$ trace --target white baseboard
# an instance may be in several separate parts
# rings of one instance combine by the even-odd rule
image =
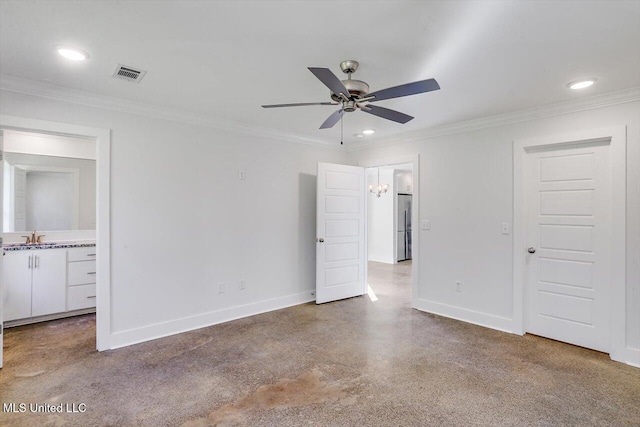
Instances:
[[[610,354],[610,358],[615,361],[627,364],[635,367],[640,368],[640,349],[638,349],[627,347],[620,349],[612,349]]]
[[[132,329],[113,333],[110,340],[110,348],[114,349],[189,331],[259,314],[313,301],[315,300],[315,291],[310,291],[228,308],[200,314]]]
[[[518,334],[514,331],[512,319],[490,314],[449,305],[424,299],[418,298],[414,303],[414,308],[423,311],[458,320],[493,329],[509,333]]]

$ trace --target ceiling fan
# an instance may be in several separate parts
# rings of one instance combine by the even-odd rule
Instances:
[[[300,106],[326,105],[333,106],[340,105],[340,109],[331,114],[321,125],[320,129],[332,128],[342,117],[345,112],[352,112],[358,109],[367,113],[402,124],[406,123],[415,117],[390,109],[371,104],[373,102],[423,93],[440,89],[439,85],[435,79],[429,79],[405,84],[369,93],[369,85],[363,81],[352,79],[352,74],[358,69],[359,63],[354,60],[346,60],[340,63],[341,70],[348,75],[347,80],[339,80],[337,76],[327,68],[307,67],[322,83],[330,89],[332,102],[298,103],[262,105],[263,108],[295,107]]]

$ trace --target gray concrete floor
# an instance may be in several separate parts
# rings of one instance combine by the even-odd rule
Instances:
[[[284,426],[500,426],[605,426],[640,425],[640,370],[609,360],[608,355],[534,336],[515,336],[410,309],[410,262],[392,266],[370,262],[369,281],[379,300],[374,302],[365,296],[323,305],[306,304],[104,353],[95,352],[95,316],[85,316],[9,329],[5,335],[5,368],[0,371],[0,402],[86,403],[86,413],[56,414],[0,413],[1,426],[122,426],[207,426],[211,425]]]

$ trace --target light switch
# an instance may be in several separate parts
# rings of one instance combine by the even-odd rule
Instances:
[[[239,179],[241,180],[245,180],[246,178],[246,170],[244,169],[240,169],[239,172]]]
[[[421,220],[420,225],[421,230],[430,230],[430,224],[431,226],[430,220]]]
[[[502,223],[502,233],[503,235],[507,235],[510,234],[510,223],[506,222]]]

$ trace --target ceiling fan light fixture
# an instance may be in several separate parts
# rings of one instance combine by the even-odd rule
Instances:
[[[87,59],[89,55],[86,52],[76,48],[66,47],[67,46],[56,47],[58,54],[67,59],[74,61],[83,61]]]
[[[589,78],[585,79],[582,79],[570,82],[567,86],[571,89],[574,90],[584,89],[589,87],[593,85],[596,81],[598,79],[594,78]]]

